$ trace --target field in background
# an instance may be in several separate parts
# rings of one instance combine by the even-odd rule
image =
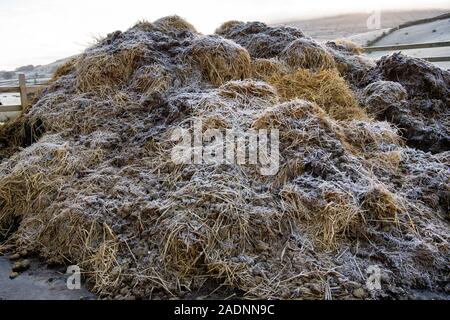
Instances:
[[[387,29],[395,27],[406,22],[434,17],[448,12],[448,10],[422,10],[418,11],[381,11],[381,18],[381,30],[376,30],[372,31],[367,29],[367,20],[371,13],[347,14],[329,17],[308,20],[290,21],[277,23],[277,25],[287,25],[297,27],[303,30],[309,36],[320,41],[324,41],[347,37],[368,32],[368,40],[375,38],[380,34]]]
[[[446,41],[450,41],[450,18],[446,17],[442,19],[401,28],[397,30],[393,29],[405,23],[432,18],[448,13],[448,10],[424,10],[422,11],[415,11],[381,12],[381,29],[375,30],[368,30],[367,25],[367,20],[370,15],[369,13],[353,14],[349,14],[317,19],[285,22],[279,24],[294,26],[300,28],[308,35],[320,41],[327,41],[342,38],[346,38],[353,41],[362,46],[366,46],[369,42],[373,46],[381,46],[418,43]],[[414,57],[427,57],[450,56],[450,47],[444,47],[442,48],[437,48],[406,50],[402,50],[403,53]],[[368,55],[371,57],[377,59],[384,55],[392,53],[396,51],[385,51],[381,52],[373,52]],[[450,62],[434,62],[440,67],[446,69],[450,69]]]
[[[446,18],[435,21],[412,26],[393,31],[393,32],[385,36],[373,44],[375,46],[385,46],[403,44],[409,44],[431,42],[450,41],[450,18]],[[427,57],[450,56],[450,47],[442,47],[440,48],[428,48],[424,49],[402,50],[403,53],[414,57]],[[394,51],[386,51],[382,52],[373,52],[369,54],[369,56],[377,59],[386,54],[396,52]],[[435,62],[435,64],[444,69],[450,69],[450,62]]]

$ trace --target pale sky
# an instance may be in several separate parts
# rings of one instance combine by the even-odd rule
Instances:
[[[141,19],[153,21],[163,16],[175,14],[182,16],[203,33],[212,33],[221,23],[229,20],[258,21],[268,22],[286,19],[298,19],[353,12],[370,12],[376,9],[399,9],[450,8],[450,0],[444,0],[308,0],[304,1],[292,0],[162,0],[154,1],[142,0],[0,0],[0,70],[10,70],[22,65],[33,64],[45,64],[83,51],[95,38],[117,30],[125,30]]]

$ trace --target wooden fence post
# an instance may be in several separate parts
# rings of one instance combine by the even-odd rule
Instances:
[[[22,108],[22,110],[25,110],[28,105],[28,101],[26,83],[26,79],[24,74],[19,74],[19,80],[20,96]]]

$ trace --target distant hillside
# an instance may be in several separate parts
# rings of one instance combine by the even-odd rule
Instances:
[[[401,38],[401,43],[412,43],[422,41],[444,41],[449,39],[450,28],[448,24],[450,21],[450,12],[444,14],[429,18],[411,21],[401,24],[397,27],[391,28],[387,31],[381,34],[367,43],[368,47],[376,44],[383,45],[382,41],[393,33],[403,32],[403,36]],[[441,29],[440,30],[439,34],[435,28]],[[392,40],[387,40],[388,41],[385,43],[394,44],[394,43],[388,43]],[[395,44],[400,44],[397,41]],[[428,30],[430,26],[432,28],[429,30]]]
[[[279,22],[275,25],[287,25],[297,27],[301,29],[308,35],[316,39],[323,41],[346,37],[356,34],[367,32],[367,19],[370,14],[366,13],[358,13],[354,14],[347,14],[329,17],[306,20]],[[448,13],[448,10],[435,9],[437,10],[392,11],[381,11],[381,28],[383,29],[396,27],[407,22],[412,21],[429,18]]]
[[[17,68],[13,71],[0,71],[0,87],[4,83],[7,85],[11,85],[11,83],[15,83],[17,80],[17,74],[24,73],[26,77],[29,82],[34,81],[51,78],[56,69],[66,61],[71,58],[67,58],[61,59],[49,64],[36,66],[30,65],[24,66]]]
[[[450,39],[450,14],[448,15],[442,16],[438,19],[422,21],[401,26],[397,28],[393,28],[388,32],[374,41],[372,41],[372,45],[379,46],[385,46],[403,44],[430,42],[449,41]],[[450,56],[450,47],[439,47],[437,48],[428,48],[420,49],[400,50],[405,54],[415,57],[445,57]],[[377,59],[388,53],[392,53],[399,50],[394,50],[390,51],[381,51],[368,53],[368,56]],[[450,62],[436,62],[434,63],[444,69],[450,69]]]

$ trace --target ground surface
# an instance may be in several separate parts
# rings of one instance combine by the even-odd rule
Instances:
[[[0,300],[68,300],[91,299],[96,297],[85,289],[77,290],[69,290],[66,286],[66,276],[58,269],[49,269],[46,265],[36,261],[32,261],[31,268],[14,279],[10,279],[11,269],[11,263],[6,257],[0,257]]]

